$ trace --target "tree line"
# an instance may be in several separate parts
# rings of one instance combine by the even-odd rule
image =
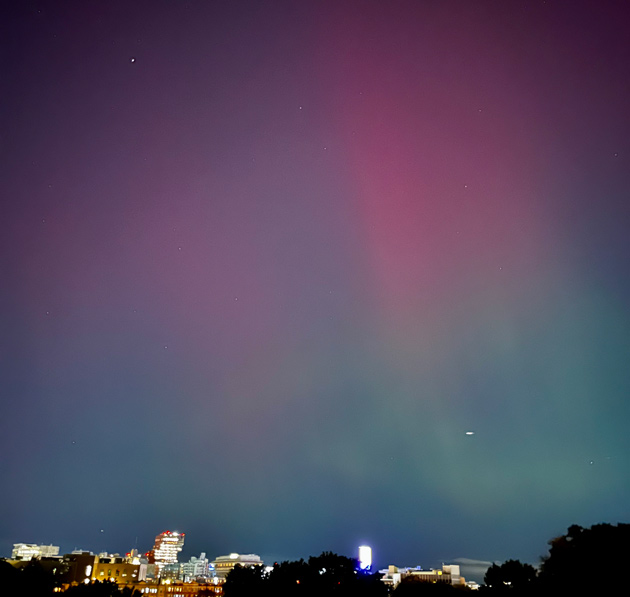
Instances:
[[[500,565],[494,564],[485,573],[483,592],[487,594],[508,595],[515,597],[530,595],[565,595],[582,593],[589,595],[614,595],[627,593],[626,579],[623,573],[628,567],[630,560],[630,524],[620,523],[616,525],[606,524],[597,524],[587,529],[573,524],[564,535],[551,539],[548,543],[550,547],[548,555],[542,557],[539,568],[513,560],[509,560]]]
[[[324,595],[332,597],[386,597],[387,589],[381,581],[380,575],[359,571],[357,560],[330,552],[323,552],[320,556],[312,556],[308,560],[288,561],[274,564],[272,570],[267,573],[262,566],[250,568],[237,566],[228,574],[224,587],[224,597],[320,597]]]

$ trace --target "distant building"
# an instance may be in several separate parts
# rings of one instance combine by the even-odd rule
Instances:
[[[199,558],[193,556],[189,561],[182,564],[182,571],[184,580],[188,582],[198,578],[205,578],[209,577],[209,561],[206,557],[206,553],[202,552]]]
[[[263,566],[263,563],[258,555],[254,554],[244,554],[232,553],[228,555],[218,557],[211,563],[214,567],[216,576],[220,579],[225,579],[229,573],[236,565],[240,565],[244,567],[248,567]]]
[[[182,564],[178,563],[172,563],[170,564],[165,564],[162,568],[160,572],[160,581],[163,582],[168,580],[173,581],[182,580]]]
[[[450,584],[454,586],[466,585],[466,581],[460,574],[460,569],[459,565],[443,565],[441,570],[433,570],[435,569],[424,570],[420,567],[412,568],[401,568],[391,565],[387,569],[379,571],[383,576],[382,581],[390,587],[395,588],[403,581],[439,583]]]
[[[184,583],[180,581],[156,584],[142,583],[138,583],[132,587],[144,597],[198,597],[199,593],[215,597],[222,597],[223,593],[223,586],[219,584],[200,583],[196,582]]]
[[[147,564],[147,559],[142,557],[137,550],[135,548],[125,554],[125,561],[128,563],[138,564],[143,563]]]
[[[372,550],[370,546],[363,545],[358,547],[359,563],[360,570],[367,571],[371,570],[372,564]]]
[[[63,584],[67,586],[77,584],[89,583],[93,578],[94,571],[98,561],[99,557],[88,551],[79,552],[76,550],[69,554],[63,555],[63,561],[67,568],[66,572],[63,579]]]
[[[152,554],[154,561],[161,573],[163,567],[168,564],[174,564],[178,563],[178,553],[183,549],[185,533],[181,533],[168,531],[167,530],[155,537],[155,542]]]
[[[146,579],[146,564],[135,564],[128,561],[128,559],[115,555],[111,556],[101,555],[97,557],[92,574],[92,580],[97,580],[102,581],[107,580],[115,582],[120,585],[132,584]]]
[[[50,557],[59,555],[59,547],[51,545],[40,545],[34,544],[16,543],[13,547],[11,559],[20,560],[30,560],[33,558]]]

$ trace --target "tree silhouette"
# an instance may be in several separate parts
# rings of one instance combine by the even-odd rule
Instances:
[[[536,568],[528,564],[524,564],[517,560],[509,560],[500,565],[494,564],[486,571],[484,578],[485,585],[495,593],[508,593],[511,595],[526,594],[534,587],[537,576]]]
[[[278,597],[306,596],[312,588],[314,579],[312,569],[302,558],[298,561],[286,561],[275,565],[269,576],[268,583],[270,588],[270,592]]]
[[[227,597],[253,597],[265,594],[267,587],[265,583],[266,577],[263,566],[257,566],[245,567],[237,564],[229,573],[223,586],[224,595]]]
[[[621,523],[617,525],[605,524],[594,525],[590,528],[583,528],[577,525],[571,525],[566,534],[549,541],[550,546],[549,555],[544,558],[541,566],[540,581],[548,593],[568,593],[573,591],[586,592],[599,595],[619,593],[621,581],[620,573],[630,559],[630,524]]]
[[[54,594],[54,589],[58,584],[53,571],[48,569],[39,560],[32,560],[27,562],[21,562],[15,567],[4,560],[0,562],[0,588],[4,594],[11,595],[29,595],[29,597],[48,597]]]
[[[319,556],[311,556],[308,561],[316,591],[321,594],[334,595],[343,595],[351,593],[352,589],[357,582],[358,561],[353,559],[330,552],[324,552]]]
[[[267,575],[259,569],[235,567],[229,574],[224,585],[225,597],[265,597],[269,595],[275,597],[320,597],[324,595],[334,597],[386,597],[387,591],[379,576],[359,572],[357,560],[329,552],[324,552],[320,555],[312,557],[306,562],[302,559],[298,561],[286,561],[275,565],[272,571]]]

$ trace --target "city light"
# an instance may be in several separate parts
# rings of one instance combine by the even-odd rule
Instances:
[[[372,551],[371,547],[364,545],[359,546],[359,563],[360,569],[365,571],[370,569],[372,565]]]

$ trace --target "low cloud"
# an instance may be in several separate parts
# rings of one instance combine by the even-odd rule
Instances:
[[[478,560],[466,558],[456,558],[450,561],[460,566],[460,573],[468,580],[473,580],[482,584],[487,569],[495,562]]]

